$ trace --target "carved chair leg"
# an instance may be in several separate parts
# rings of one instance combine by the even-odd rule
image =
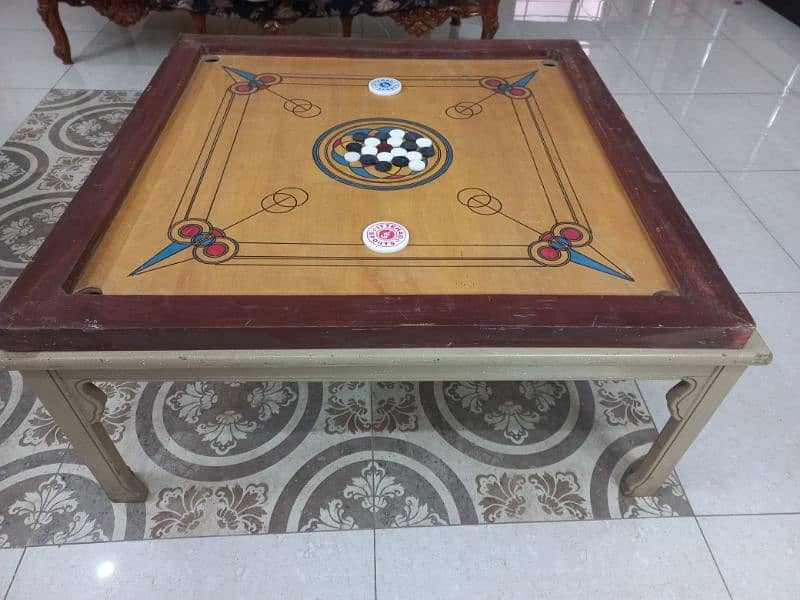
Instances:
[[[205,13],[197,11],[190,11],[191,16],[195,29],[195,33],[200,34],[206,34],[207,32],[206,17]]]
[[[744,367],[717,367],[709,377],[697,378],[685,378],[671,389],[666,396],[671,417],[654,442],[648,453],[622,480],[621,487],[624,494],[636,496],[653,496],[688,448],[709,420],[717,408],[744,371]]]
[[[499,27],[499,20],[498,13],[500,0],[483,0],[481,4],[481,10],[482,28],[481,39],[493,39]]]
[[[72,380],[54,371],[23,372],[23,377],[37,394],[46,408],[61,427],[72,444],[76,453],[81,457],[110,499],[115,502],[143,502],[149,493],[146,486],[136,477],[121,457],[100,421],[106,401],[106,395],[88,380]]]
[[[38,6],[37,10],[51,34],[54,41],[54,54],[61,59],[64,64],[73,64],[69,41],[61,20],[58,7],[58,0],[38,0]]]
[[[340,19],[342,30],[342,38],[352,38],[352,33],[353,15],[341,15]]]

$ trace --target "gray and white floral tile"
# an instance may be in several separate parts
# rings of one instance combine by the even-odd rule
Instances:
[[[20,373],[0,373],[0,547],[177,537],[573,519],[660,517],[692,514],[691,507],[674,473],[653,498],[629,498],[619,495],[619,479],[655,438],[653,423],[635,384],[627,381],[585,382],[405,382],[240,382],[236,381],[96,382],[109,398],[102,422],[124,458],[149,487],[146,503],[111,504],[58,426],[26,386]],[[27,264],[105,148],[137,98],[134,92],[52,90],[0,150],[0,298]]]

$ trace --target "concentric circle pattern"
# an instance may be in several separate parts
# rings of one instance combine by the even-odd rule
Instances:
[[[395,190],[404,189],[428,183],[446,172],[453,160],[452,147],[445,137],[435,130],[422,124],[401,119],[368,118],[346,122],[332,127],[319,136],[313,147],[313,158],[318,167],[333,179],[352,186],[374,190]]]

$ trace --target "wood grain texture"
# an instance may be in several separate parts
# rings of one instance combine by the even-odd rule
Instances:
[[[260,295],[574,294],[647,295],[675,288],[559,67],[533,60],[465,61],[428,61],[279,58],[225,55],[217,62],[201,62],[184,95],[76,287],[101,289],[103,294]],[[321,165],[349,183],[339,182],[315,164],[311,153],[316,141],[338,139],[325,130],[343,131],[382,123],[430,134],[438,148],[427,169],[417,174],[401,169],[390,179],[370,179],[332,161]],[[169,232],[179,222],[206,220],[236,242],[236,252],[222,263],[208,264],[190,247],[136,275],[129,274],[170,241]],[[631,281],[573,263],[550,267],[529,258],[529,245],[558,224],[586,228],[593,242],[574,249],[604,265],[616,265],[635,280]],[[404,251],[389,255],[376,254],[362,245],[362,229],[384,218],[407,226],[411,241]],[[237,94],[229,89],[236,84],[225,67],[280,76],[280,82],[253,94]],[[528,97],[514,100],[480,85],[481,79],[493,75],[511,82],[532,71]],[[368,92],[368,81],[389,72],[404,82],[403,93],[383,99]],[[318,153],[323,162],[336,151],[323,144]]]
[[[2,348],[21,351],[52,349],[289,348],[463,346],[743,347],[754,328],[753,322],[695,228],[576,42],[566,41],[425,42],[279,39],[185,36],[180,39],[118,135],[35,258],[1,304]],[[197,296],[104,296],[71,293],[112,222],[193,74],[197,62],[206,54],[231,54],[385,59],[469,61],[554,59],[559,62],[597,138],[676,289],[677,296],[637,296],[530,294],[283,296],[204,296],[200,303]]]

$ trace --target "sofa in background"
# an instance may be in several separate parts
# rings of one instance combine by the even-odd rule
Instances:
[[[66,64],[72,63],[69,41],[59,14],[59,3],[91,7],[117,24],[123,26],[133,25],[152,11],[182,9],[191,15],[197,33],[206,33],[206,15],[232,16],[248,19],[262,25],[266,32],[276,33],[301,18],[338,16],[341,20],[343,36],[350,37],[353,17],[358,14],[391,17],[413,35],[421,36],[450,19],[457,26],[464,17],[481,16],[483,24],[482,39],[492,39],[498,28],[498,0],[38,0],[38,11],[54,39],[54,53]]]

